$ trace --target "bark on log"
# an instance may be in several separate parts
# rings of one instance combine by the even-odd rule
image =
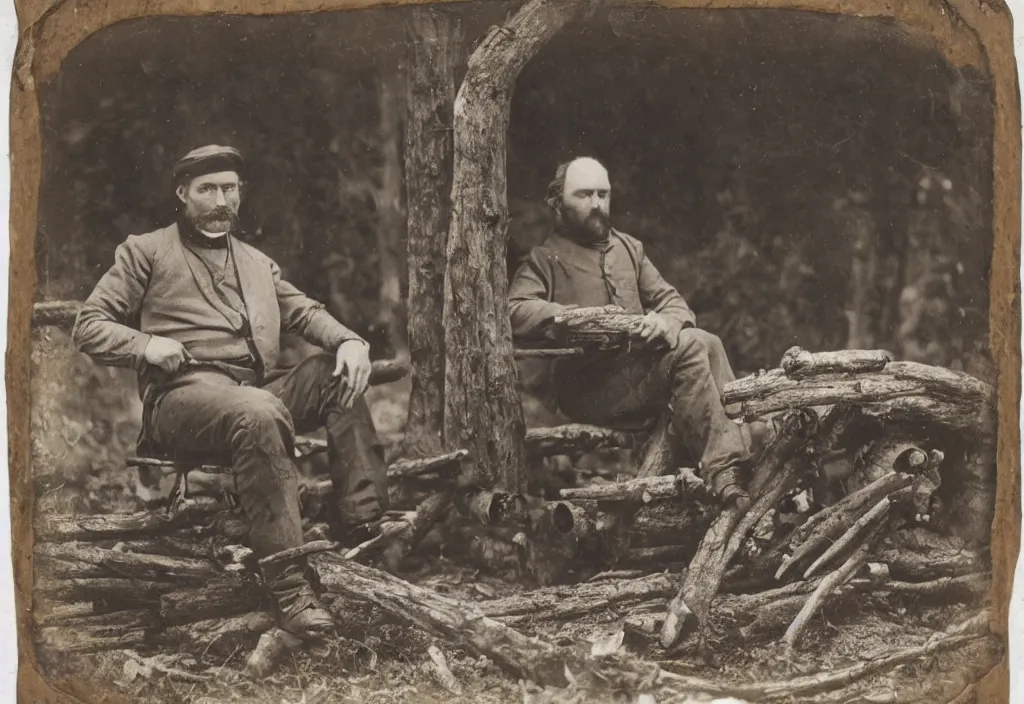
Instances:
[[[580,347],[571,347],[567,348],[517,348],[513,351],[515,360],[530,359],[555,359],[569,357],[580,357],[584,355],[584,350]]]
[[[532,680],[542,685],[567,686],[565,670],[568,665],[575,670],[576,666],[568,654],[541,640],[527,637],[515,630],[483,614],[480,609],[405,582],[380,571],[324,553],[311,559],[324,588],[334,593],[373,602],[389,613],[487,657],[514,676]]]
[[[639,450],[637,478],[656,477],[674,472],[677,467],[673,443],[671,437],[671,416],[667,413],[663,413],[658,420],[654,428]]]
[[[692,676],[680,675],[662,670],[658,674],[657,684],[676,685],[687,691],[705,692],[711,694],[729,696],[755,701],[775,701],[807,696],[839,689],[859,680],[913,661],[957,649],[978,641],[992,638],[988,626],[988,611],[984,612],[933,637],[921,645],[898,650],[842,669],[831,669],[814,674],[786,680],[734,685]]]
[[[645,347],[649,345],[640,334],[643,316],[627,313],[622,309],[615,306],[590,307],[567,310],[556,315],[551,320],[549,326],[551,336],[559,343],[567,346],[580,345],[590,349],[611,349],[627,345],[641,347]]]
[[[944,578],[961,576],[985,570],[988,566],[982,554],[970,551],[932,551],[925,555],[917,554],[903,550],[887,548],[877,551],[871,560],[887,564],[891,577],[899,581],[921,582]]]
[[[805,454],[794,459],[794,454],[804,445],[817,425],[806,412],[791,412],[784,417],[778,435],[766,450],[752,481],[749,492],[752,502],[748,510],[732,505],[722,511],[701,542],[689,568],[682,587],[670,604],[659,640],[664,648],[669,648],[693,626],[705,623],[711,603],[718,591],[726,568],[749,531],[792,485],[800,474],[808,468],[811,459]],[[829,418],[838,418],[837,412],[833,411]]]
[[[449,489],[429,498],[417,508],[413,515],[396,537],[385,546],[383,560],[391,571],[397,571],[399,564],[437,523],[444,518],[451,507],[454,495],[454,489]]]
[[[575,585],[541,588],[520,595],[480,602],[478,607],[488,617],[501,619],[510,626],[523,621],[569,619],[600,610],[612,604],[622,605],[670,597],[678,584],[666,574],[653,574],[636,579],[590,582]]]
[[[522,68],[559,29],[587,4],[586,0],[530,0],[503,26],[493,28],[469,57],[467,72],[454,104],[454,151],[451,220],[446,250],[444,323],[445,331],[445,441],[448,447],[470,448],[478,486],[522,496],[527,484],[523,444],[525,425],[517,386],[518,372],[512,355],[512,337],[507,302],[508,286],[505,256],[508,242],[508,224],[505,163],[508,121],[513,87]]]
[[[183,624],[215,618],[232,616],[260,609],[265,606],[267,598],[264,591],[255,579],[223,579],[212,582],[203,588],[181,589],[165,593],[160,598],[160,616],[167,625]]]
[[[63,654],[75,654],[92,653],[111,650],[133,649],[147,644],[147,630],[138,628],[128,630],[121,626],[65,627],[40,628],[37,643],[41,649],[57,651]]]
[[[46,514],[38,517],[36,536],[39,542],[58,542],[82,540],[124,539],[163,535],[173,532],[177,529],[189,527],[224,510],[224,506],[218,500],[208,497],[197,497],[183,505],[179,511],[170,516],[147,511],[142,511],[130,514],[88,515],[83,516]]]
[[[98,566],[108,571],[110,576],[161,581],[173,581],[179,584],[202,584],[209,580],[218,576],[219,572],[210,561],[190,558],[178,558],[102,549],[87,543],[68,543],[64,544],[42,543],[35,547],[36,554],[52,559],[65,560]]]
[[[799,394],[801,389],[815,400],[809,404],[799,400],[794,406],[824,406],[846,401],[853,403],[875,402],[906,396],[925,396],[954,403],[991,402],[994,398],[994,388],[965,373],[919,363],[918,362],[889,362],[880,370],[851,377],[843,373],[819,374],[800,380],[789,378],[783,369],[771,370],[762,374],[746,377],[727,384],[723,390],[725,404],[761,399],[779,398],[781,394]],[[782,410],[790,406],[781,405],[775,410]]]
[[[586,452],[602,448],[615,447],[632,448],[636,441],[632,433],[614,430],[597,426],[581,424],[567,424],[565,425],[542,428],[534,428],[527,431],[525,438],[527,456],[532,458],[576,452]]]
[[[883,498],[866,513],[855,521],[853,525],[848,528],[839,539],[825,550],[808,568],[804,573],[804,579],[810,579],[831,561],[840,555],[855,543],[865,531],[874,526],[876,522],[887,520],[891,502],[889,498]]]
[[[405,170],[407,214],[408,286],[407,296],[409,353],[413,372],[406,426],[405,455],[414,457],[435,454],[441,451],[444,428],[444,398],[445,366],[443,317],[445,257],[452,169],[452,107],[455,96],[455,69],[460,59],[463,34],[458,14],[434,7],[411,8],[405,27],[407,36]]]
[[[201,536],[190,534],[167,536],[151,539],[138,539],[119,542],[114,548],[133,553],[202,559],[208,559],[213,549],[215,538],[210,536],[204,540]]]
[[[786,543],[791,551],[791,556],[781,557],[782,561],[775,575],[776,580],[781,579],[791,570],[807,558],[815,555],[834,541],[871,506],[896,491],[911,484],[912,478],[909,474],[899,473],[888,473],[864,488],[848,495],[837,503],[820,511],[792,533]]]
[[[671,564],[688,563],[693,560],[698,548],[692,544],[671,544],[667,545],[644,547],[632,547],[622,557],[617,564],[624,566],[643,566],[648,569],[663,568]]]
[[[37,620],[37,624],[44,627],[57,626],[67,629],[74,629],[81,628],[87,630],[97,628],[117,628],[130,630],[137,629],[149,629],[159,625],[159,619],[153,610],[122,610],[105,613],[94,613],[92,605],[87,605],[91,613],[85,615],[58,617],[44,617]]]
[[[458,471],[460,462],[467,457],[468,453],[465,449],[419,459],[401,459],[391,463],[387,470],[387,478],[391,481],[409,477],[421,477],[425,475],[444,473],[453,473]]]
[[[971,598],[980,598],[988,595],[991,587],[991,573],[976,573],[952,577],[946,577],[924,582],[886,581],[864,580],[856,579],[850,581],[850,586],[859,591],[880,591],[917,596],[931,596],[942,595],[952,601],[953,595],[961,594]]]
[[[126,608],[134,606],[148,606],[158,603],[160,596],[178,588],[176,584],[168,582],[158,582],[129,579],[92,578],[90,579],[38,580],[35,586],[35,594],[64,602],[101,602],[121,605]]]
[[[212,618],[166,628],[159,636],[160,643],[171,647],[203,653],[207,652],[227,657],[241,649],[250,647],[264,633],[276,626],[276,620],[269,611],[251,611],[237,616]]]
[[[605,484],[600,484],[577,488],[563,489],[559,492],[562,498],[570,500],[591,500],[625,502],[633,502],[639,504],[648,504],[657,500],[698,500],[708,503],[717,503],[717,499],[711,494],[699,477],[690,471],[674,475],[658,476]]]
[[[33,303],[31,327],[56,326],[69,329],[73,326],[76,318],[82,306],[82,302],[73,300],[65,301],[49,301]]]
[[[805,603],[784,636],[783,643],[787,655],[792,655],[802,633],[812,617],[822,606],[831,593],[851,579],[866,561],[875,541],[879,538],[885,522],[873,526],[871,533],[862,545],[838,568],[823,578],[821,582]]]
[[[780,366],[786,376],[792,379],[800,379],[823,374],[857,374],[878,371],[894,360],[894,356],[885,350],[852,349],[812,353],[797,347],[792,347],[784,353]]]
[[[630,533],[630,544],[634,547],[654,547],[666,545],[691,544],[694,552],[700,539],[707,531],[718,512],[718,505],[688,504],[681,505],[662,503],[643,507],[635,515]]]

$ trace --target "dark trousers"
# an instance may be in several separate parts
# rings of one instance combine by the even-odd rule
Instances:
[[[364,398],[358,398],[351,410],[340,405],[340,384],[332,375],[336,362],[332,355],[317,354],[260,388],[242,384],[216,371],[199,371],[186,375],[155,400],[148,428],[153,445],[162,451],[177,454],[197,454],[228,458],[236,473],[240,502],[250,522],[250,546],[258,557],[301,545],[303,540],[293,446],[295,434],[326,426],[330,469],[334,490],[334,508],[343,523],[354,524],[377,518],[389,507],[383,451]]]
[[[559,370],[557,382],[559,408],[573,421],[630,429],[648,425],[664,413],[671,413],[671,430],[675,437],[677,455],[684,455],[701,462],[706,480],[725,470],[738,470],[749,453],[748,441],[738,425],[727,416],[721,400],[721,387],[736,378],[719,338],[703,330],[688,328],[683,330],[673,346],[657,351],[630,351],[574,369]]]

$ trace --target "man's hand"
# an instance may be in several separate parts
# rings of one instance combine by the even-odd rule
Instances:
[[[639,333],[642,338],[645,342],[652,343],[659,339],[663,339],[667,343],[671,344],[671,340],[672,328],[667,318],[659,313],[652,311],[643,316]]]
[[[351,340],[340,344],[336,354],[336,366],[333,373],[334,377],[342,377],[345,386],[342,391],[341,402],[344,408],[351,408],[356,398],[361,397],[368,387],[371,368],[369,356],[369,345],[357,340]]]
[[[190,358],[189,354],[181,343],[175,340],[153,335],[150,339],[144,351],[144,358],[150,364],[158,367],[168,373],[175,373],[186,360]]]

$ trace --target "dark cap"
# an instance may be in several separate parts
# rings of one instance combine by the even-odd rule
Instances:
[[[193,150],[180,159],[173,168],[174,182],[178,183],[202,175],[224,171],[234,171],[241,177],[244,167],[244,160],[240,152],[232,147],[215,145],[207,145]]]

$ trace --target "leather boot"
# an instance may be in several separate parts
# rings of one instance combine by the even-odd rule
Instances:
[[[329,612],[323,607],[299,566],[292,564],[287,566],[269,583],[268,588],[275,602],[278,625],[283,630],[305,640],[312,640],[322,637],[334,629],[335,624]]]

